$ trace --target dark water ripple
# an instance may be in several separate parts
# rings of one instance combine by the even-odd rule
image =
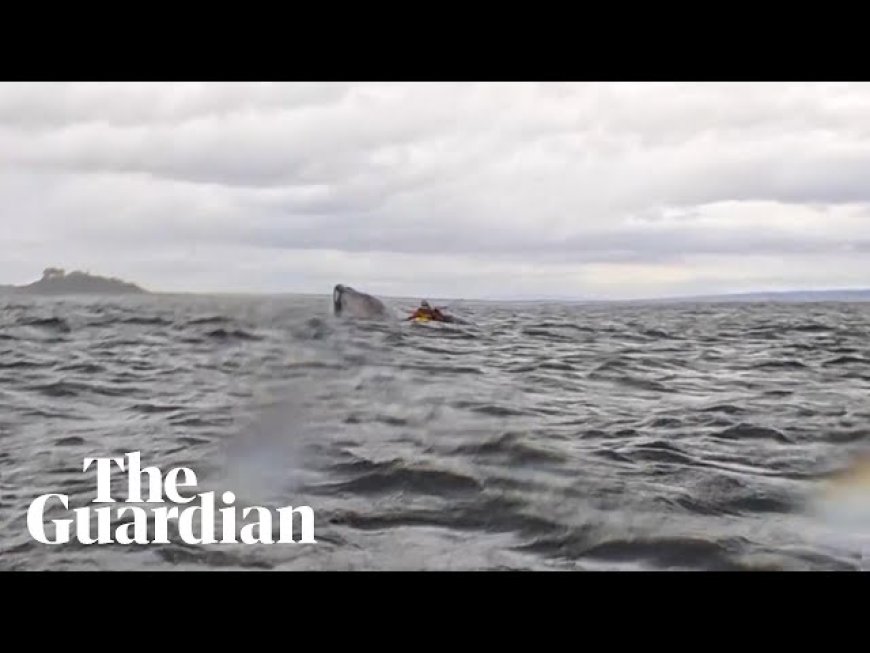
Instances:
[[[145,298],[0,300],[0,569],[717,569],[862,569],[868,540],[866,525],[818,510],[817,498],[828,474],[870,446],[870,304],[614,306],[463,303],[452,306],[473,324],[423,327],[406,324],[346,323],[331,318],[328,297],[236,298],[154,296]],[[45,492],[66,492],[77,507],[94,499],[93,478],[80,472],[83,457],[136,451],[163,470],[184,464],[196,469],[202,489],[233,489],[242,505],[311,505],[316,511],[318,546],[258,545],[43,546],[29,539],[24,516],[31,499]]]

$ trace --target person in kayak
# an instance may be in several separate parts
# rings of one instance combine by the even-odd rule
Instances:
[[[434,321],[449,321],[447,317],[437,308],[432,308],[427,300],[423,300],[419,308],[416,309],[413,314],[409,316],[406,320],[421,319],[426,319]]]

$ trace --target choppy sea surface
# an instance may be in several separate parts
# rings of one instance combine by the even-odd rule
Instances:
[[[406,323],[347,321],[332,317],[329,297],[150,296],[117,298],[0,298],[0,569],[555,570],[855,570],[870,569],[870,484],[831,494],[832,476],[870,449],[870,304],[696,304],[662,305],[449,302],[448,308],[470,324],[426,326]],[[234,491],[237,506],[309,506],[314,509],[317,544],[253,544],[45,545],[27,532],[26,509],[42,493],[67,493],[72,509],[95,499],[95,473],[82,471],[83,459],[140,450],[144,466],[193,468],[201,490]],[[416,302],[387,300],[396,311],[413,308]],[[113,486],[123,500],[122,476]]]

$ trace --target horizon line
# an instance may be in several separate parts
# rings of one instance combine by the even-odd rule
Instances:
[[[870,285],[859,287],[840,287],[820,289],[762,290],[737,291],[714,293],[621,298],[590,298],[557,296],[513,297],[499,296],[475,297],[464,297],[444,295],[426,295],[429,299],[452,301],[508,302],[525,303],[550,302],[583,303],[664,302],[668,301],[709,300],[720,298],[738,298],[742,297],[803,294],[803,295],[870,293]],[[256,297],[292,296],[315,297],[330,297],[330,292],[296,291],[206,291],[182,290],[176,291],[146,290],[146,294],[159,295],[182,295]],[[378,297],[395,300],[416,300],[420,297],[388,294],[377,294]]]
[[[526,303],[556,302],[573,303],[621,303],[687,301],[707,301],[765,296],[857,294],[870,293],[870,286],[842,287],[815,289],[804,288],[790,289],[763,289],[732,291],[617,298],[613,297],[593,297],[530,295],[513,297],[492,295],[475,297],[463,297],[446,295],[428,294],[424,296],[434,300],[457,301],[507,302]],[[129,282],[115,276],[104,276],[87,271],[73,270],[87,276],[136,287],[145,294],[160,295],[188,295],[238,297],[268,297],[283,296],[328,297],[331,292],[244,290],[234,291],[212,290],[151,290],[133,282]],[[422,296],[371,293],[361,288],[362,292],[393,300],[417,300]],[[25,289],[39,281],[24,285],[8,284],[0,284],[0,292],[5,289],[14,290]],[[61,293],[56,294],[61,295],[94,294],[92,293]]]

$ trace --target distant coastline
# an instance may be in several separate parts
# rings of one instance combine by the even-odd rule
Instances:
[[[41,279],[29,284],[21,286],[0,286],[0,293],[13,294],[44,295],[69,295],[92,294],[110,295],[123,294],[149,294],[146,290],[137,285],[115,278],[93,275],[87,272],[77,271],[68,272],[59,268],[46,268]]]
[[[870,288],[854,289],[801,290],[789,291],[762,291],[683,296],[667,296],[648,298],[618,299],[555,297],[480,298],[440,297],[444,301],[473,301],[519,303],[610,304],[670,304],[693,303],[803,303],[826,302],[870,302]],[[246,292],[225,293],[185,291],[165,293],[149,291],[136,284],[113,277],[107,277],[76,270],[68,273],[60,268],[46,268],[41,279],[26,285],[0,285],[0,295],[18,294],[31,295],[141,295],[145,294],[244,296],[266,296],[281,295],[320,296],[328,293],[268,293]],[[409,301],[414,298],[383,296],[389,299]]]
[[[709,295],[667,297],[644,300],[626,300],[634,302],[665,303],[757,303],[761,302],[772,303],[848,302],[865,302],[870,301],[870,289],[831,289],[827,290],[766,291]]]

